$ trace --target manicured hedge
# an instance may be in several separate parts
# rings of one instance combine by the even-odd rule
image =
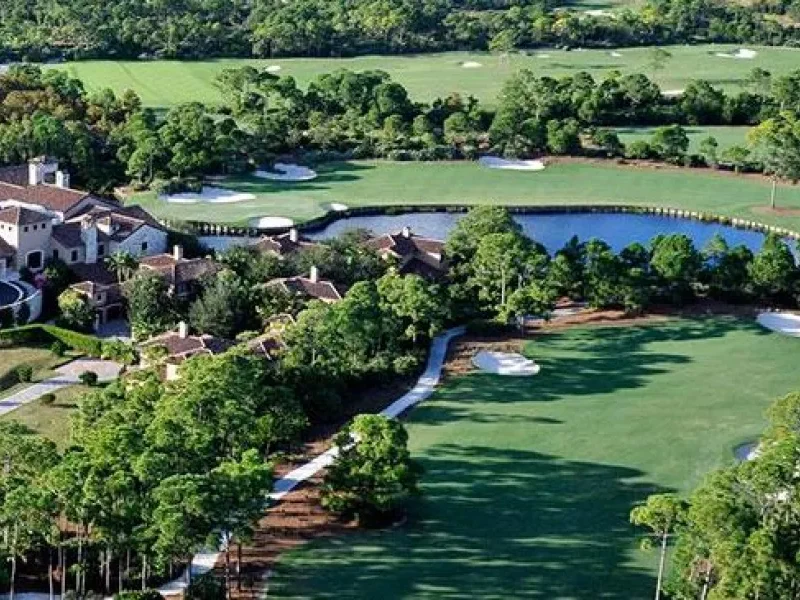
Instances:
[[[92,357],[101,357],[103,353],[104,342],[98,338],[94,336],[73,331],[52,325],[42,324],[33,324],[0,331],[0,341],[5,341],[15,345],[30,344],[50,345],[57,340],[73,350]]]

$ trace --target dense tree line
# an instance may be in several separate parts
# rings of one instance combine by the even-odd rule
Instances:
[[[56,6],[44,0],[7,0],[0,10],[0,50],[7,56],[35,60],[56,57],[83,58],[160,57],[203,58],[214,56],[336,56],[369,53],[403,53],[460,49],[501,51],[546,45],[579,46],[646,45],[704,41],[761,44],[797,44],[799,34],[790,24],[784,25],[771,14],[791,18],[800,12],[796,0],[765,0],[754,8],[717,0],[650,0],[637,10],[628,9],[611,16],[582,13],[558,8],[558,3],[548,0],[320,0],[270,0],[218,2],[203,0],[148,2],[125,0],[111,4],[97,0],[69,0]]]
[[[649,529],[660,545],[659,592],[663,581],[671,599],[793,598],[797,596],[800,577],[799,542],[800,520],[797,509],[798,487],[797,462],[800,451],[800,393],[794,392],[775,402],[768,412],[769,428],[748,460],[714,472],[686,499],[667,494],[652,496],[632,512],[632,521]],[[669,576],[663,576],[669,543],[673,541],[672,566]]]

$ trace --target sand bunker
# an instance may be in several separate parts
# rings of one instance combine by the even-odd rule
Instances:
[[[281,71],[282,67],[279,65],[270,65],[265,68],[265,71],[271,73],[276,73]]]
[[[672,97],[672,98],[681,96],[684,92],[684,89],[672,89],[668,90],[663,90],[661,94],[665,97]]]
[[[257,177],[277,181],[286,181],[290,182],[309,181],[314,179],[318,176],[316,172],[306,167],[291,163],[275,163],[273,167],[273,171],[258,170],[253,174]]]
[[[228,189],[209,186],[204,186],[201,192],[185,192],[176,194],[160,196],[160,199],[169,203],[186,204],[206,203],[223,204],[249,201],[255,199],[255,195]]]
[[[252,227],[264,229],[280,229],[292,227],[294,224],[293,220],[288,218],[282,217],[265,216],[250,219],[248,223]]]
[[[726,53],[720,52],[716,53],[717,57],[727,58],[742,59],[752,59],[757,56],[757,52],[751,49],[741,48],[731,53]]]
[[[758,323],[764,327],[787,336],[800,337],[800,315],[791,313],[769,312],[759,313],[756,319]]]
[[[467,61],[461,63],[462,68],[479,68],[483,66],[483,64],[478,62],[471,61]]]
[[[623,56],[622,53],[614,51],[613,51],[609,53],[609,56],[616,58],[619,58]]]
[[[544,53],[538,53],[534,55],[535,58],[546,59],[550,58],[551,56],[550,54]]]
[[[608,17],[612,16],[612,13],[606,10],[602,9],[591,9],[585,11],[585,14],[589,16],[602,17]]]
[[[546,167],[541,160],[510,160],[497,157],[486,156],[479,158],[478,163],[482,166],[495,169],[525,171],[541,171]]]
[[[348,206],[344,204],[340,203],[330,203],[329,206],[330,210],[337,212],[340,212],[348,210]]]
[[[475,366],[484,371],[495,374],[509,376],[531,376],[539,373],[540,367],[533,361],[519,354],[495,352],[481,351],[473,357],[472,361]]]

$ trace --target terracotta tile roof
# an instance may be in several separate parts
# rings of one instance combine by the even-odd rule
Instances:
[[[421,237],[409,232],[407,236],[403,232],[399,232],[376,237],[366,242],[367,247],[379,252],[385,252],[389,251],[401,257],[406,257],[420,252],[428,254],[442,255],[444,248],[444,242],[434,239]]]
[[[303,237],[298,237],[296,242],[292,240],[292,234],[288,233],[282,235],[272,236],[265,236],[253,246],[261,252],[272,252],[280,256],[284,256],[305,248],[314,247],[319,244]]]
[[[50,221],[53,217],[40,212],[26,208],[17,206],[11,206],[0,209],[0,221],[15,225],[25,225]]]
[[[14,248],[1,238],[0,239],[0,257],[15,257],[17,253],[15,248]]]
[[[107,268],[103,262],[92,263],[94,264],[79,263],[75,263],[68,266],[79,282],[90,282],[101,285],[112,285],[117,283],[117,277]]]
[[[94,304],[104,306],[121,303],[123,298],[122,292],[120,286],[116,283],[109,285],[105,285],[90,281],[82,281],[72,285],[70,287],[88,296]],[[103,302],[97,301],[97,295],[105,292],[105,297]]]
[[[175,286],[196,281],[205,276],[215,274],[223,268],[219,263],[207,258],[185,259],[176,260],[172,254],[160,254],[140,259],[140,268],[154,270],[166,278],[169,284]]]
[[[53,226],[52,231],[52,238],[65,248],[70,249],[80,247],[84,244],[81,235],[81,226],[79,222],[68,222]]]
[[[43,184],[24,187],[0,181],[0,201],[14,200],[42,206],[47,209],[63,213],[67,212],[85,198],[91,196],[88,192],[64,188],[49,184]]]
[[[332,282],[325,280],[319,280],[315,281],[309,278],[298,276],[296,277],[275,279],[267,283],[267,285],[279,287],[289,294],[299,295],[330,302],[340,301],[344,295],[344,290]]]
[[[141,347],[161,346],[165,347],[169,358],[183,360],[199,354],[219,354],[224,352],[235,345],[232,341],[208,335],[182,337],[178,332],[171,331],[152,338],[142,343]]]

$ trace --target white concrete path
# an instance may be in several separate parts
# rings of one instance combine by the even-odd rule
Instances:
[[[433,340],[426,368],[414,388],[383,410],[380,414],[394,419],[430,396],[439,382],[444,364],[448,347],[451,340],[465,333],[465,327],[458,327],[447,331]],[[273,491],[268,497],[274,502],[279,501],[301,483],[307,480],[326,467],[330,466],[339,452],[339,448],[334,446],[329,450],[289,473],[275,482]],[[195,577],[211,570],[221,554],[212,552],[194,555],[191,565],[192,576]],[[186,588],[185,576],[162,586],[159,591],[162,595],[177,594]]]
[[[99,381],[112,381],[118,377],[122,367],[119,363],[105,360],[77,359],[55,369],[57,375],[51,378],[23,389],[6,398],[0,400],[0,416],[4,415],[17,409],[22,406],[35,400],[47,393],[53,393],[60,389],[80,383],[79,375],[86,371],[92,371],[98,374]]]

